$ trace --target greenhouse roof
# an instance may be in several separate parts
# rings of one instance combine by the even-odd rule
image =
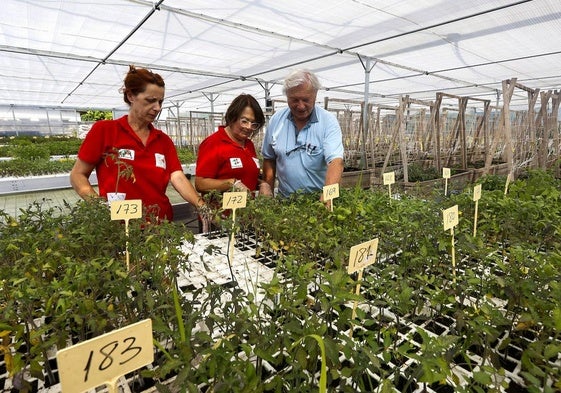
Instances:
[[[282,79],[293,68],[307,68],[317,73],[323,86],[317,99],[363,101],[366,94],[370,103],[396,106],[401,96],[434,102],[437,92],[488,100],[493,104],[501,104],[502,81],[514,78],[522,85],[543,91],[559,89],[561,85],[561,0],[470,0],[312,0],[308,1],[186,0],[3,0],[0,19],[0,105],[89,109],[126,109],[120,89],[129,64],[147,67],[163,76],[166,83],[166,105],[183,110],[223,112],[231,100],[241,92],[252,93],[264,103],[265,91],[269,91],[271,100],[283,100]],[[528,92],[517,89],[511,107],[528,107]]]

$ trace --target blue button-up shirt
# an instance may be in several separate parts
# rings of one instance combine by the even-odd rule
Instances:
[[[331,113],[316,105],[307,124],[298,132],[289,108],[284,108],[275,113],[271,118],[265,134],[262,150],[263,159],[274,159],[276,163],[276,173],[278,181],[279,192],[284,198],[299,190],[306,192],[320,191],[324,186],[327,164],[336,158],[343,158],[342,132],[336,117]]]

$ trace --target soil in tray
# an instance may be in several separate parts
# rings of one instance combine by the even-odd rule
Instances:
[[[211,231],[213,232],[208,232],[203,234],[203,236],[210,240],[218,239],[221,238],[225,237],[225,234],[221,231]]]
[[[529,391],[528,389],[512,381],[510,381],[509,385],[504,392],[507,393],[528,393]],[[472,387],[471,391],[487,392],[491,390],[488,386],[484,386],[478,383],[474,383],[471,385]],[[491,391],[496,391],[496,389],[495,389]]]
[[[434,383],[430,385],[430,389],[435,392],[440,393],[454,393],[455,391],[454,387],[447,384],[435,383]]]
[[[272,269],[273,269],[277,266],[276,261],[268,257],[264,256],[260,256],[256,258],[255,258],[257,262],[261,263],[263,265]]]
[[[377,389],[379,385],[379,382],[373,377],[365,372],[365,373],[362,374],[360,378],[361,378],[362,385],[366,390],[364,391],[372,392],[376,391],[376,387]]]
[[[516,368],[518,364],[518,363],[502,356],[499,357],[501,358],[499,358],[501,366],[506,370],[512,373]]]
[[[468,371],[468,372],[472,372],[479,364],[475,361],[471,359],[467,356],[457,355],[453,360],[456,365]]]
[[[188,285],[181,286],[180,289],[183,293],[190,293],[196,290],[197,288],[196,286],[192,284],[188,284]]]
[[[241,235],[237,235],[235,239],[235,247],[242,251],[246,251],[248,250],[255,249],[256,248],[256,244],[254,240],[253,239],[246,236]]]
[[[128,384],[129,384],[132,393],[138,393],[143,392],[152,387],[155,386],[155,380],[150,378],[145,378],[141,377],[137,374],[138,375],[134,375],[126,376],[127,380],[129,380]]]
[[[421,335],[417,332],[415,332],[411,338],[412,338],[413,342],[417,343],[418,344],[422,344],[423,340]]]
[[[59,378],[57,362],[56,363],[56,358],[52,358],[54,359],[49,359],[48,362],[49,366],[52,371],[52,376],[53,378],[51,382],[47,376],[45,376],[44,381],[45,388],[46,387],[50,387],[55,385],[59,383],[60,382]]]
[[[417,382],[413,381],[414,380],[409,380],[404,377],[400,375],[399,375],[396,382],[395,380],[394,382],[394,386],[396,387],[399,392],[406,393],[414,392],[417,388]]]
[[[519,348],[517,347],[512,345],[508,345],[506,348],[501,351],[500,352],[501,355],[508,356],[515,359],[521,359],[523,351]]]
[[[241,251],[245,251],[253,249],[255,247],[249,246],[245,243],[241,242],[236,242],[235,247],[236,248]]]
[[[426,329],[438,335],[440,335],[446,331],[446,328],[445,328],[439,324],[434,321],[431,321],[426,324]]]
[[[529,391],[527,388],[520,385],[512,381],[509,384],[508,388],[506,389],[506,393],[528,393]]]

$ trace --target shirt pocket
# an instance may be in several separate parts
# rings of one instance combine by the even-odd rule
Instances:
[[[324,165],[324,150],[320,147],[316,147],[312,148],[307,148],[301,153],[303,162],[306,168],[313,170],[321,170]]]

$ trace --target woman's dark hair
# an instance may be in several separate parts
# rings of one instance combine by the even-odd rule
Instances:
[[[126,95],[129,94],[136,95],[145,91],[148,84],[155,84],[160,87],[166,87],[163,78],[158,74],[146,69],[141,68],[137,68],[133,65],[129,65],[129,70],[124,80],[123,94],[125,102],[130,105],[131,103]]]
[[[265,122],[265,117],[261,107],[257,100],[251,95],[247,94],[241,94],[234,99],[231,103],[226,112],[225,117],[225,126],[229,126],[239,120],[243,111],[246,107],[250,107],[253,111],[255,116],[255,122],[260,124],[260,126],[255,132],[262,128]]]

